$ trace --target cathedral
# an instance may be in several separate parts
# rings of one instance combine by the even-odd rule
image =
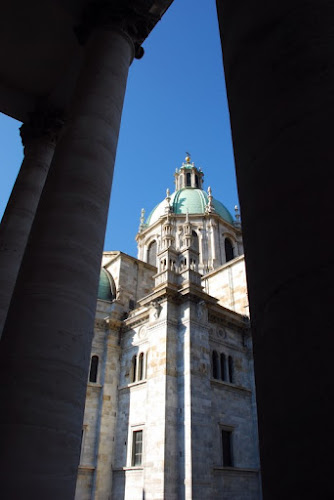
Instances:
[[[143,209],[137,236],[138,256],[134,258],[119,251],[104,252],[102,261],[82,435],[81,455],[76,488],[76,500],[98,499],[103,500],[217,500],[259,500],[261,496],[255,388],[246,280],[240,217],[237,210],[234,218],[221,202],[213,197],[211,188],[203,189],[204,173],[188,156],[175,172],[175,192],[167,190],[165,198],[146,217]]]

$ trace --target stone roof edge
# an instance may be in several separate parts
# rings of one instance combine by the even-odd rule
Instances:
[[[242,328],[247,330],[251,328],[250,321],[249,317],[236,312],[223,306],[219,304],[208,304],[208,312],[212,313],[212,315],[217,317],[217,319],[222,319],[227,320]]]
[[[125,258],[134,262],[136,262],[145,267],[152,270],[156,270],[156,266],[154,266],[137,258],[125,253],[121,251],[104,251],[102,256],[106,257],[110,256],[110,260],[103,266],[105,268],[109,266],[113,261],[120,257]]]
[[[201,278],[202,280],[207,278],[210,277],[214,276],[214,275],[219,273],[222,269],[225,269],[238,262],[245,259],[244,254],[241,255],[236,257],[230,261],[227,262],[223,264],[217,268],[201,276]]]

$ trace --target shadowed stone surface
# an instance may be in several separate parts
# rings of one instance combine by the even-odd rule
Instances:
[[[217,2],[236,163],[238,185],[243,222],[243,231],[253,335],[264,498],[272,500],[285,498],[330,497],[332,492],[331,465],[328,459],[332,452],[334,438],[331,413],[333,376],[332,369],[334,343],[329,316],[334,296],[333,250],[328,243],[328,232],[333,226],[332,192],[333,188],[333,156],[332,119],[334,108],[333,80],[334,76],[333,47],[334,6],[331,2],[321,1],[238,2],[226,0]]]

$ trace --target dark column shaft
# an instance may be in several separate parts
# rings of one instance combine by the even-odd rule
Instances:
[[[288,498],[330,498],[332,491],[331,457],[334,443],[332,411],[333,385],[333,329],[331,318],[334,296],[333,249],[329,239],[333,228],[333,185],[334,145],[333,134],[334,99],[334,3],[322,0],[296,1],[248,1],[220,0],[217,4],[236,164],[237,177],[243,224],[243,230],[253,334],[264,499],[269,500]]]
[[[20,130],[24,148],[24,158],[0,225],[0,338],[2,332],[24,251],[26,246],[37,207],[54,152],[57,136],[63,121],[58,117],[42,113],[33,113],[29,122],[25,123]]]
[[[2,389],[1,432],[2,436],[1,453],[2,474],[1,491],[3,498],[70,500],[74,495],[80,448],[81,432],[98,282],[115,156],[128,70],[133,54],[132,42],[125,35],[112,28],[108,31],[95,30],[86,45],[86,58],[66,125],[58,142],[37,212],[12,299],[3,333],[0,367]]]

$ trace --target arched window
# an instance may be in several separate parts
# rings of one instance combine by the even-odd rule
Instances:
[[[186,186],[191,186],[191,173],[187,173],[186,176]]]
[[[144,354],[143,352],[139,354],[138,371],[138,380],[143,380],[144,376]]]
[[[219,368],[218,363],[219,363],[217,351],[213,351],[212,354],[212,376],[214,379],[218,379],[219,377]]]
[[[155,266],[156,266],[157,245],[157,244],[155,240],[151,242],[148,248],[148,253],[147,262],[152,265]]]
[[[195,175],[195,184],[196,188],[199,188],[199,182],[198,175]]]
[[[233,359],[230,355],[228,358],[228,368],[229,378],[229,382],[232,383],[234,382],[234,366]]]
[[[90,367],[89,382],[97,383],[98,362],[99,360],[98,356],[94,355],[93,357],[92,355]]]
[[[224,381],[225,381],[226,362],[226,358],[224,353],[221,353],[220,356],[221,374],[221,380]]]
[[[135,382],[136,380],[136,375],[137,361],[137,357],[134,355],[132,359],[131,376],[131,382]]]
[[[226,263],[234,258],[234,252],[233,247],[231,241],[227,238],[225,238],[225,249]]]
[[[192,234],[192,248],[197,251],[199,251],[199,241],[197,233],[193,229]]]

